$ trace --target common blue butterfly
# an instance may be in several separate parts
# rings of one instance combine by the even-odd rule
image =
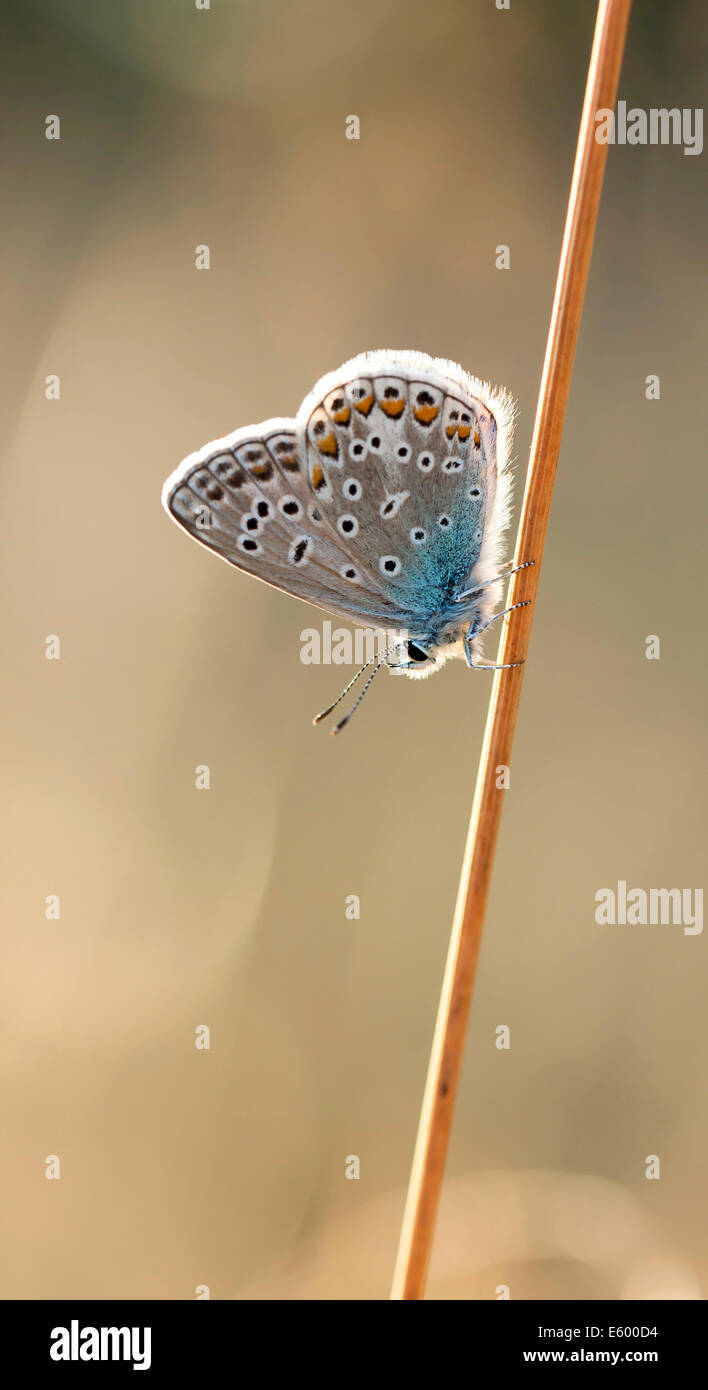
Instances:
[[[383,350],[361,354],[320,380],[293,418],[276,418],[240,429],[190,455],[165,482],[162,499],[167,511],[188,533],[231,564],[292,595],[357,624],[404,630],[401,639],[379,657],[354,709],[381,665],[413,677],[427,676],[452,656],[462,656],[474,669],[497,669],[479,662],[481,633],[495,620],[493,585],[511,570],[500,562],[503,534],[509,522],[510,456],[515,402],[506,391],[496,391],[454,363],[416,352]],[[362,672],[317,720],[329,713]]]

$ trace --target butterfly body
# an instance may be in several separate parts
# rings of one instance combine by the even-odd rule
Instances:
[[[419,353],[387,350],[361,354],[319,381],[294,418],[279,418],[241,429],[189,456],[164,484],[163,503],[174,521],[228,562],[278,588],[352,622],[404,634],[387,660],[391,670],[415,677],[428,674],[452,656],[471,658],[479,654],[478,632],[488,623],[495,604],[494,579],[498,576],[503,535],[508,522],[513,401],[453,363]]]

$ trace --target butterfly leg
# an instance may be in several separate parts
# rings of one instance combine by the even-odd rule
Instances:
[[[531,600],[525,600],[512,605],[498,613],[484,623],[472,633],[473,622],[467,630],[467,638],[471,641],[473,636],[475,639],[491,625],[507,614],[512,612],[525,606],[530,606]]]
[[[526,664],[522,661],[512,663],[492,664],[474,664],[468,657],[468,665],[470,669],[477,670],[486,670],[493,671],[505,669],[510,669]]]
[[[465,634],[464,644],[465,658],[470,669],[482,669],[487,670],[508,669],[524,664],[523,661],[511,663],[495,664],[474,664],[471,659],[471,642],[475,639],[492,624],[507,614],[530,604],[529,599],[510,606],[492,617],[479,628],[473,631],[475,622],[471,622]]]
[[[526,568],[534,565],[535,561],[531,560],[511,568],[508,567],[513,565],[513,561],[506,562],[502,567],[503,572],[465,592],[456,596],[455,601],[457,603],[465,602],[484,588],[516,573]]]

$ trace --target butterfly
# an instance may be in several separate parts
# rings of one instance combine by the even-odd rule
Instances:
[[[246,426],[188,456],[164,484],[162,499],[168,514],[189,534],[231,564],[281,590],[354,623],[401,633],[379,656],[354,706],[332,731],[343,729],[381,666],[414,677],[428,676],[451,657],[463,657],[472,669],[500,669],[479,661],[481,633],[519,603],[493,616],[494,585],[514,570],[499,561],[508,520],[511,487],[510,454],[515,406],[512,397],[471,376],[453,362],[410,351],[365,352],[319,380],[294,418],[274,418],[256,426]],[[313,721],[329,715],[371,662],[366,662],[338,698]]]

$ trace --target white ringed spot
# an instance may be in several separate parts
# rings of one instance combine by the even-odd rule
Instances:
[[[260,553],[261,547],[259,542],[249,535],[239,536],[237,543],[238,548],[244,552],[255,554]]]
[[[401,562],[399,558],[395,556],[381,556],[379,560],[379,568],[383,574],[389,577],[397,575],[401,569]]]
[[[278,507],[281,513],[288,518],[295,518],[302,514],[302,508],[301,504],[297,498],[291,495],[286,495],[278,501]]]

